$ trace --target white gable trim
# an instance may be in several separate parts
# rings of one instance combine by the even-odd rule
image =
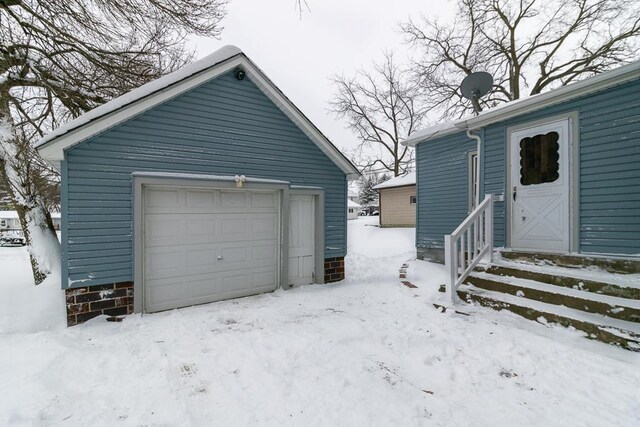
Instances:
[[[78,144],[87,139],[116,126],[131,118],[141,114],[204,83],[228,72],[237,67],[241,67],[247,75],[284,114],[291,120],[347,175],[348,179],[355,179],[360,175],[357,169],[339,151],[251,61],[244,54],[240,54],[167,87],[144,97],[97,118],[44,143],[37,147],[42,157],[54,165],[58,165],[64,158],[64,151]]]

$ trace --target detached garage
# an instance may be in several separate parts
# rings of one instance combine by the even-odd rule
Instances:
[[[62,173],[62,288],[66,290],[68,325],[80,323],[101,314],[120,315],[135,312],[153,312],[262,293],[303,284],[343,280],[346,251],[346,199],[348,181],[358,177],[358,171],[240,50],[229,45],[202,60],[96,108],[53,132],[38,143],[38,151]]]

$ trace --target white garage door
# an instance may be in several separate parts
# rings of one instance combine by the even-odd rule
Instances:
[[[145,311],[152,312],[256,294],[276,290],[278,275],[279,197],[276,191],[163,187],[144,187],[144,277]]]

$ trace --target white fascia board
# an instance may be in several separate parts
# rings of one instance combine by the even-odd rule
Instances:
[[[239,66],[246,72],[248,76],[282,112],[299,127],[347,176],[351,180],[356,179],[360,176],[359,172],[319,130],[303,115],[247,57],[242,54],[214,66],[205,71],[185,79],[170,86],[96,119],[88,123],[38,147],[41,156],[52,164],[57,164],[64,159],[64,150],[107,130],[119,124],[210,80],[215,78]]]

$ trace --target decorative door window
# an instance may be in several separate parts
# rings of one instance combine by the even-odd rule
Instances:
[[[559,177],[559,135],[556,131],[545,134],[540,134],[522,139],[520,143],[520,182],[523,186],[555,182]]]

